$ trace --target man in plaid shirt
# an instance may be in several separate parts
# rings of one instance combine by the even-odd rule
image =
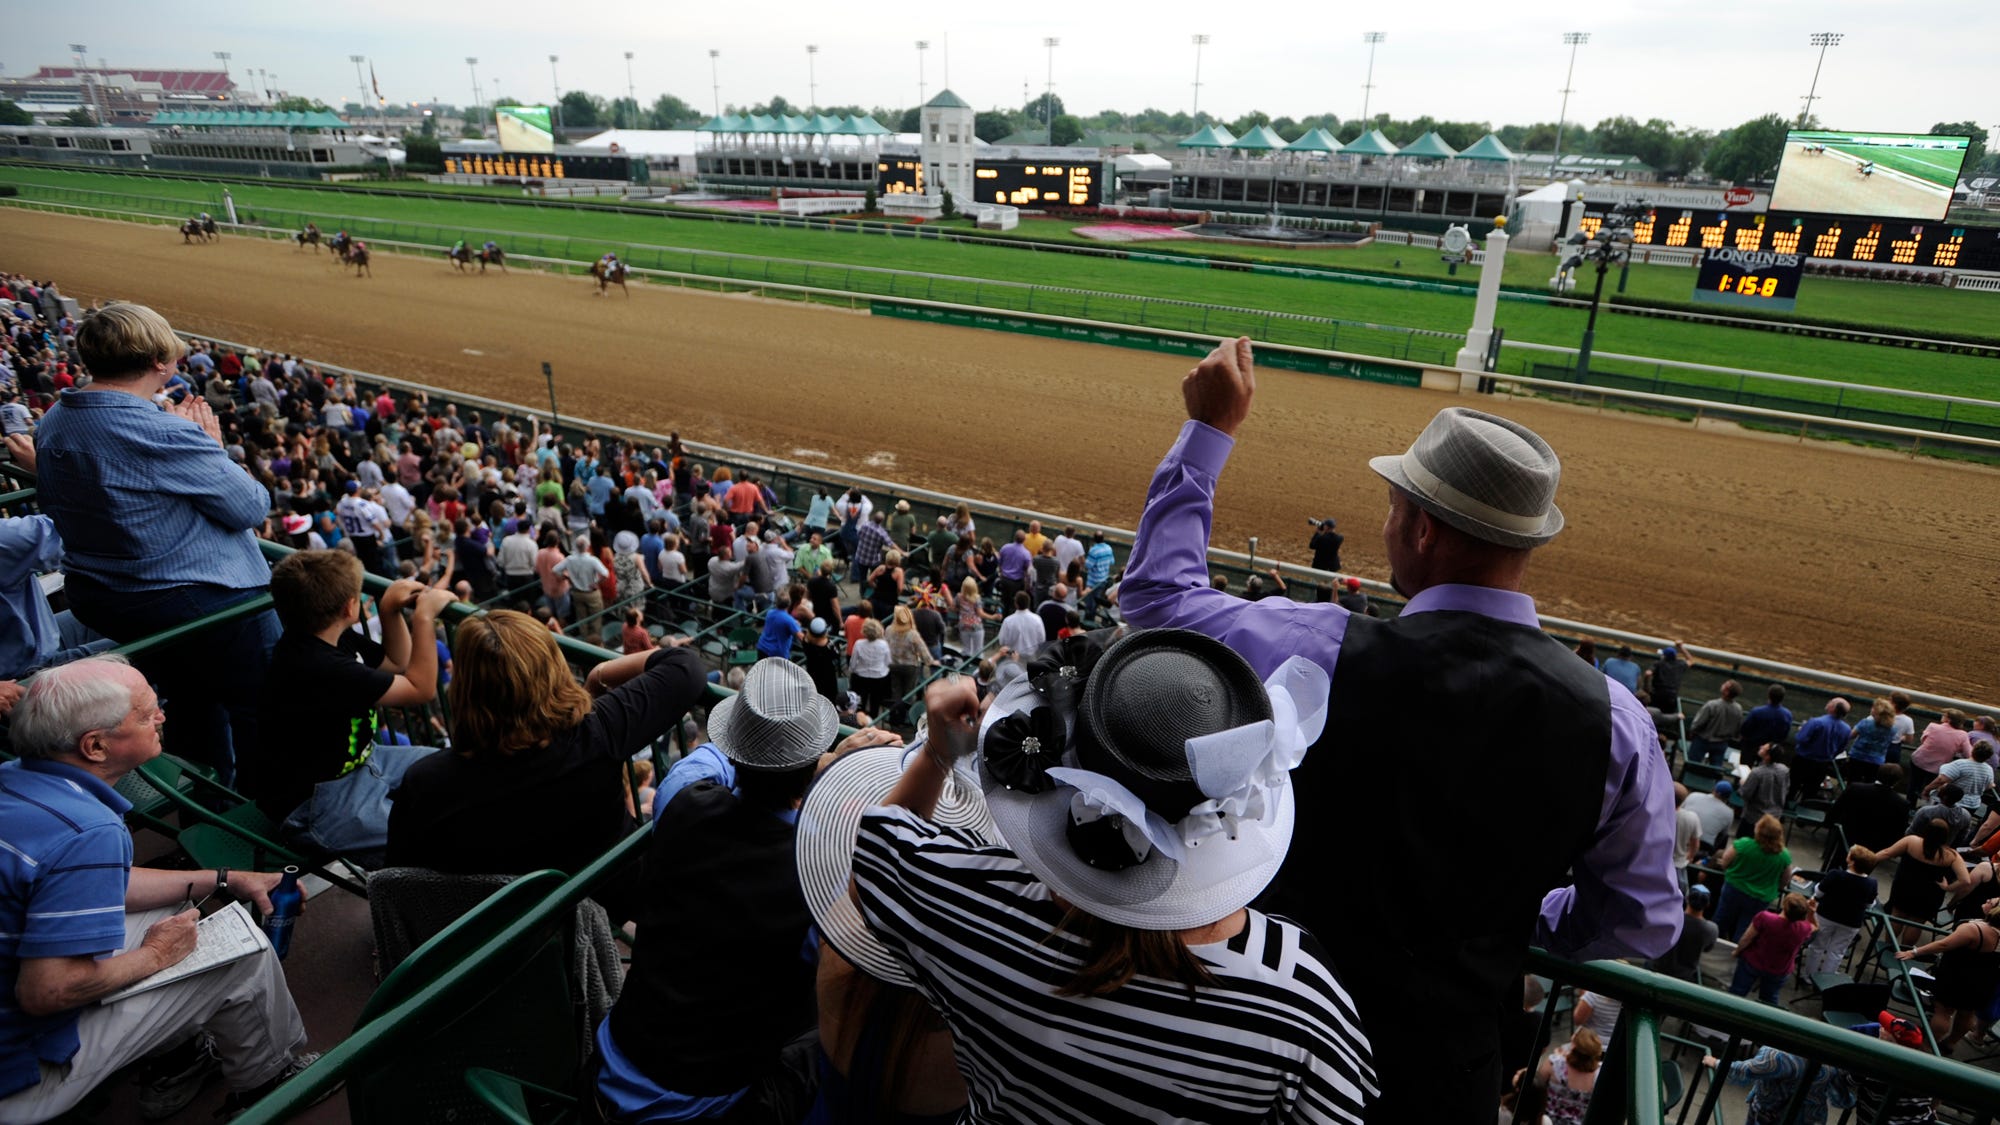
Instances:
[[[886,550],[895,545],[884,525],[885,513],[879,510],[872,513],[870,518],[861,524],[858,530],[850,580],[858,584],[865,581],[869,573],[882,562]]]

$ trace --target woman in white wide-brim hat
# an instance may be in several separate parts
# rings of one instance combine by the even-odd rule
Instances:
[[[1262,684],[1242,658],[1215,640],[1184,630],[1151,630],[1110,641],[1102,633],[1047,645],[996,699],[982,722],[970,681],[939,682],[926,697],[930,737],[881,806],[864,812],[856,839],[854,881],[861,917],[945,1020],[954,1038],[974,1120],[984,1121],[1356,1122],[1375,1084],[1369,1048],[1344,989],[1304,930],[1246,907],[1282,864],[1295,820],[1288,774],[1321,731],[1328,690],[1326,674],[1304,660],[1288,661]],[[1005,847],[933,821],[948,776],[975,751],[980,784]]]
[[[799,880],[820,941],[816,978],[819,1040],[819,1085],[814,1110],[804,1125],[947,1125],[958,1120],[967,1102],[965,1082],[953,1064],[954,1048],[950,1033],[896,957],[867,926],[850,891],[856,836],[864,811],[881,804],[902,777],[908,759],[924,752],[921,742],[909,750],[899,745],[867,746],[833,757],[812,783],[799,814],[795,848]],[[930,818],[931,823],[989,845],[999,839],[975,777],[961,770],[945,781]]]

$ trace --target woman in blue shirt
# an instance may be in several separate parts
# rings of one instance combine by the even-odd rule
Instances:
[[[1886,698],[1876,700],[1869,715],[1858,722],[1849,737],[1847,748],[1848,764],[1842,775],[1849,781],[1872,779],[1875,771],[1895,749],[1896,738],[1894,728],[1895,713],[1891,704]]]

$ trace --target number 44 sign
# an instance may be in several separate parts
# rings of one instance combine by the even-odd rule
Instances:
[[[1804,255],[1714,247],[1704,250],[1692,298],[1697,302],[1723,304],[1766,310],[1789,312],[1795,307],[1797,291],[1804,266]]]

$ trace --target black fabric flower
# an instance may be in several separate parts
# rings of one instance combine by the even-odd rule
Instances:
[[[1038,706],[1029,710],[1016,712],[997,721],[985,736],[982,751],[985,768],[994,780],[1010,789],[1032,794],[1049,790],[1055,784],[1047,775],[1047,769],[1061,764],[1065,746],[1065,729],[1059,713],[1052,707]]]
[[[1026,677],[1043,698],[1065,715],[1074,715],[1088,676],[1117,633],[1114,628],[1069,636],[1044,645],[1025,664]]]

